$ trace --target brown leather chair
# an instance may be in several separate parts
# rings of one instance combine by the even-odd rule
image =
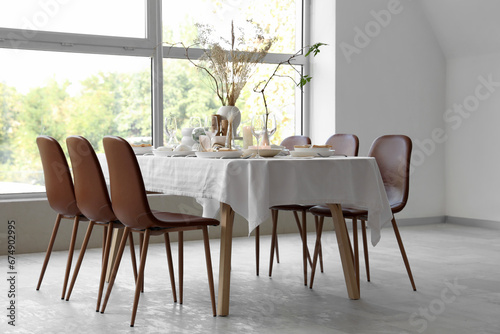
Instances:
[[[39,136],[36,140],[42,163],[47,197],[50,206],[57,214],[56,220],[53,229],[36,289],[39,290],[51,255],[52,250],[58,231],[61,219],[68,219],[73,221],[73,227],[65,273],[61,299],[64,299],[72,262],[78,227],[80,220],[87,221],[87,219],[81,212],[77,205],[72,178],[65,155],[59,143],[54,138],[47,136]]]
[[[269,268],[269,276],[272,276],[273,256],[274,253],[279,254],[278,249],[277,224],[278,214],[276,208],[283,210],[293,211],[294,216],[302,241],[306,240],[305,252],[303,256],[304,285],[307,285],[307,261],[312,268],[312,263],[306,239],[306,213],[314,205],[287,205],[283,206],[271,207],[272,212],[273,226],[271,242],[271,256]],[[357,156],[359,148],[359,140],[357,136],[353,134],[335,134],[328,138],[325,144],[331,146],[335,150],[335,154],[350,156]],[[323,266],[321,244],[319,246],[320,268],[321,272],[323,272]],[[302,228],[298,214],[300,212],[302,216]],[[315,220],[316,230],[318,227],[318,221]]]
[[[74,177],[74,181],[75,195],[78,207],[86,217],[90,220],[85,237],[83,241],[78,260],[74,269],[72,279],[66,297],[67,302],[70,297],[80,269],[94,226],[100,226],[104,227],[103,242],[102,267],[101,271],[96,311],[99,311],[104,285],[110,250],[111,240],[114,228],[124,228],[124,226],[116,217],[112,209],[106,184],[98,159],[92,146],[88,140],[80,136],[70,136],[66,140]],[[137,273],[134,246],[132,235],[130,235],[129,241],[135,280],[137,277]],[[175,288],[173,288],[174,292],[174,301],[175,299]]]
[[[335,134],[328,138],[325,144],[332,146],[332,149],[334,149],[336,155],[354,156],[358,156],[359,146],[359,140],[357,136],[353,134]]]
[[[398,243],[399,247],[413,290],[416,290],[416,288],[409,263],[397,225],[394,215],[403,210],[407,202],[409,193],[409,172],[412,147],[412,143],[410,138],[404,135],[387,135],[376,138],[370,149],[368,156],[375,158],[379,168],[391,208],[393,215],[392,224]],[[368,281],[370,281],[366,229],[367,211],[348,208],[343,208],[343,214],[345,218],[352,219],[353,225],[354,253],[355,268],[357,277],[358,287],[359,285],[359,259],[357,237],[357,219],[360,219],[362,223],[362,230],[365,258],[365,263]],[[323,205],[314,207],[309,210],[315,216],[320,218],[319,223],[317,239],[317,246],[320,239],[324,217],[331,217],[331,210],[326,206]],[[315,251],[310,284],[311,289],[313,284],[318,248]]]
[[[167,244],[169,244],[169,232],[179,232],[180,299],[182,304],[182,268],[183,232],[201,229],[203,233],[208,279],[213,313],[216,317],[215,295],[208,232],[208,226],[218,226],[220,221],[213,219],[200,217],[192,215],[177,213],[152,211],[148,203],[146,192],[140,169],[135,155],[129,143],[120,137],[106,136],[103,140],[104,148],[109,169],[112,207],[118,219],[126,226],[120,245],[104,301],[101,310],[103,314],[114,283],[128,235],[132,233],[139,233],[144,235],[139,272],[137,280],[130,327],[134,326],[141,288],[144,277],[144,271],[148,249],[150,236],[163,235]]]
[[[297,211],[303,211],[303,207],[299,205],[284,205],[280,206],[275,206],[271,208],[273,220],[273,229],[275,225],[275,219],[277,222],[278,214],[279,210],[293,211],[295,216],[300,235],[302,236],[300,221],[297,215]],[[311,144],[311,139],[306,136],[296,135],[285,138],[280,145],[284,147],[289,150],[294,150],[294,145],[304,145]],[[258,225],[255,230],[256,254],[256,275],[259,275],[260,261],[260,229]],[[274,248],[276,251],[277,262],[279,263],[279,254],[278,247],[272,248],[271,249],[271,258],[270,262],[269,277],[272,274],[273,250]],[[277,243],[277,239],[275,239],[273,234],[272,244]],[[310,255],[309,258],[310,261]]]

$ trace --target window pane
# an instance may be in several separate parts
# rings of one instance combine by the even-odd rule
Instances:
[[[300,0],[185,0],[181,1],[162,1],[164,37],[164,42],[172,44],[182,42],[186,45],[191,45],[196,37],[195,23],[206,24],[215,27],[215,34],[230,39],[231,27],[231,21],[234,21],[235,28],[245,27],[245,21],[250,20],[260,25],[264,32],[277,39],[270,51],[272,53],[294,53],[299,47],[300,41],[296,34],[301,34],[296,24],[301,24]],[[251,34],[251,31],[246,33]]]
[[[1,109],[0,128],[0,193],[44,191],[41,165],[38,151],[35,141],[37,136],[42,134],[52,136],[59,141],[66,152],[65,138],[70,135],[81,135],[89,139],[98,152],[102,152],[102,138],[106,135],[118,135],[139,142],[151,143],[151,81],[150,60],[147,58],[93,55],[0,49],[0,60],[2,76],[0,84],[0,103]]]
[[[202,121],[207,117],[216,113],[221,105],[210,85],[208,76],[198,70],[187,60],[178,60],[166,59],[163,64],[164,68],[164,116],[176,116],[179,129],[189,127],[189,119],[194,116],[199,117]],[[278,126],[277,132],[271,139],[272,144],[279,144],[284,138],[295,134],[296,123],[301,121],[295,117],[295,95],[296,91],[293,81],[285,76],[294,77],[295,71],[289,66],[282,66],[280,72],[281,77],[274,77],[266,88],[265,93],[269,111],[276,115]],[[250,125],[250,121],[253,115],[266,113],[261,93],[260,95],[252,90],[260,81],[268,79],[278,65],[261,64],[245,86],[235,105],[241,110],[241,123],[239,128],[240,136],[243,125]],[[181,131],[177,131],[178,140],[181,140]]]
[[[145,1],[133,0],[74,0],[70,1],[64,0],[8,0],[0,2],[0,27],[59,32],[115,36],[145,38],[145,24],[146,16],[145,12],[146,6]]]

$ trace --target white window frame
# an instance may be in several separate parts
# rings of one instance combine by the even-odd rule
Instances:
[[[40,51],[69,52],[73,53],[151,57],[152,93],[152,138],[154,147],[163,142],[163,58],[187,59],[183,48],[175,47],[159,47],[162,43],[162,0],[146,0],[146,38],[135,38],[108,36],[15,29],[0,27],[0,48]],[[294,132],[307,135],[309,117],[302,106],[308,105],[307,84],[303,94],[297,88],[296,101],[297,111],[295,116],[299,123]],[[297,50],[309,43],[309,14],[310,0],[302,0],[302,20],[296,24],[302,33],[297,42]],[[15,199],[40,198],[45,197],[45,193],[23,193],[21,194],[0,194],[0,199]],[[264,63],[275,64],[288,59],[292,54],[283,54],[269,53],[264,60]],[[308,70],[308,59],[302,56],[295,59],[294,64],[302,66],[303,70]],[[190,54],[190,58],[198,58],[203,52],[199,49],[192,48]]]

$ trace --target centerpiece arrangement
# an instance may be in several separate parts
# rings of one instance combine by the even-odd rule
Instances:
[[[193,45],[185,46],[182,42],[176,44],[181,44],[184,49],[187,60],[206,75],[210,89],[214,92],[220,102],[221,106],[217,112],[217,120],[226,122],[218,125],[219,134],[223,129],[226,136],[226,147],[231,148],[233,137],[236,137],[238,127],[241,120],[241,114],[236,103],[243,89],[254,72],[257,65],[262,63],[276,39],[275,37],[267,37],[259,26],[251,21],[247,21],[246,26],[236,28],[233,22],[231,22],[231,31],[228,37],[216,35],[214,27],[204,24],[196,24],[198,35]],[[311,46],[303,47],[284,61],[278,63],[274,71],[266,80],[262,80],[253,88],[254,92],[258,93],[262,96],[265,110],[264,119],[261,123],[264,127],[259,129],[263,146],[269,146],[269,139],[268,122],[271,118],[266,99],[265,90],[272,79],[276,77],[289,77],[301,90],[313,78],[307,74],[303,75],[294,61],[301,56],[317,55],[324,43],[317,43]],[[280,70],[284,65],[290,65],[297,74],[297,77],[281,74]],[[195,57],[195,50],[201,50],[201,57],[198,52]]]
[[[327,45],[324,43],[315,43],[314,45],[308,46],[302,48],[292,55],[285,61],[279,62],[272,74],[267,80],[262,80],[254,87],[253,91],[262,95],[265,111],[263,123],[264,127],[262,131],[262,146],[266,147],[270,146],[269,139],[268,123],[269,123],[270,114],[266,100],[265,91],[268,85],[274,77],[285,77],[291,79],[297,87],[299,87],[302,92],[304,86],[313,78],[308,74],[303,74],[294,64],[294,60],[298,57],[302,55],[305,50],[308,50],[304,55],[306,58],[310,55],[316,56],[320,51],[320,47]],[[279,70],[284,65],[289,65],[298,75],[298,80],[290,75],[282,75]]]
[[[257,64],[261,63],[274,42],[275,38],[266,37],[261,28],[256,24],[249,21],[246,26],[235,29],[234,23],[231,21],[231,32],[228,39],[222,36],[214,38],[214,28],[208,25],[197,24],[198,36],[193,46],[203,49],[200,59],[194,60],[189,54],[191,46],[185,48],[187,59],[197,68],[207,74],[210,88],[217,96],[221,103],[221,107],[217,113],[229,121],[230,130],[227,135],[231,137],[236,135],[241,118],[240,110],[235,106],[242,90],[253,73]],[[253,31],[252,36],[248,37],[248,31]]]

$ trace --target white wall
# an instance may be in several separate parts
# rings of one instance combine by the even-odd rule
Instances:
[[[448,216],[499,221],[498,209],[500,205],[500,197],[499,193],[500,185],[499,168],[500,156],[495,148],[500,141],[500,133],[499,129],[500,121],[500,54],[485,55],[448,60],[447,79],[447,119],[446,124],[449,138],[446,143],[446,211]]]
[[[334,132],[356,133],[360,139],[360,155],[366,155],[373,139],[384,134],[404,133],[412,138],[414,146],[409,204],[398,217],[408,218],[445,216],[444,143],[435,143],[441,139],[439,129],[444,130],[445,126],[442,115],[445,109],[446,65],[444,56],[423,12],[419,2],[406,0],[337,0],[336,14],[336,87],[329,80],[331,76],[316,71],[318,63],[331,61],[333,57],[316,56],[314,78],[312,82],[313,98],[313,114],[311,130],[313,140],[321,142]],[[312,41],[320,40],[315,36],[326,36],[335,29],[333,20],[326,20],[328,10],[315,10]],[[336,94],[335,111],[331,102],[335,90]],[[335,130],[324,126],[336,122]],[[335,113],[335,121],[330,120]]]

